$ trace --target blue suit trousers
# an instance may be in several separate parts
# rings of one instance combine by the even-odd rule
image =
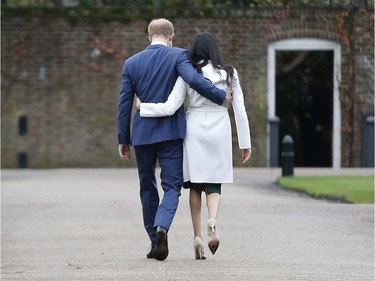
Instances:
[[[183,182],[182,162],[183,152],[183,146],[181,138],[180,140],[174,140],[145,145],[134,146],[138,168],[138,172],[140,183],[140,195],[143,213],[144,226],[150,238],[153,247],[155,247],[157,242],[156,235],[156,227],[161,226],[168,230],[171,225],[179,203],[179,197],[181,194],[181,189]],[[161,203],[160,201],[155,172],[157,161],[161,169],[160,179],[162,188],[164,193]]]

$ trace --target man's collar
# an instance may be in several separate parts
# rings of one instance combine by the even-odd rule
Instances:
[[[153,43],[152,41],[150,45],[163,45],[168,47],[166,43],[162,41],[153,41]]]

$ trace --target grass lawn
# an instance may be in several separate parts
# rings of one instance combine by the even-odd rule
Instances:
[[[347,202],[356,203],[374,203],[374,176],[294,176],[292,177],[282,177],[278,178],[277,183],[288,189],[296,190],[305,192],[316,198],[326,198],[342,200]]]

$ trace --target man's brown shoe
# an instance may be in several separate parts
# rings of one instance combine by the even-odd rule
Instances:
[[[153,255],[155,259],[162,261],[166,259],[169,253],[168,247],[167,234],[167,230],[159,226],[157,229],[156,235],[157,241],[157,245],[155,249],[153,251]]]
[[[154,252],[155,248],[151,248],[153,247],[151,246],[150,250],[147,254],[146,257],[149,258],[156,258],[154,256]]]

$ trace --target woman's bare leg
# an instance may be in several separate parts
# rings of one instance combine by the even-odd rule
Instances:
[[[216,226],[216,218],[217,216],[221,198],[219,193],[209,193],[211,194],[206,194],[206,202],[208,210],[209,215],[209,219],[207,224],[208,228],[208,234],[209,238],[208,242],[208,246],[213,255],[216,251],[218,249],[219,243],[219,239]]]
[[[209,218],[212,218],[216,220],[217,215],[220,204],[221,197],[219,193],[209,193],[211,194],[206,194],[206,202],[208,210]]]
[[[201,199],[201,192],[196,191],[192,188],[190,188],[190,193],[189,200],[191,215],[193,227],[194,235],[194,237],[198,236],[198,237],[202,238],[201,229]]]

